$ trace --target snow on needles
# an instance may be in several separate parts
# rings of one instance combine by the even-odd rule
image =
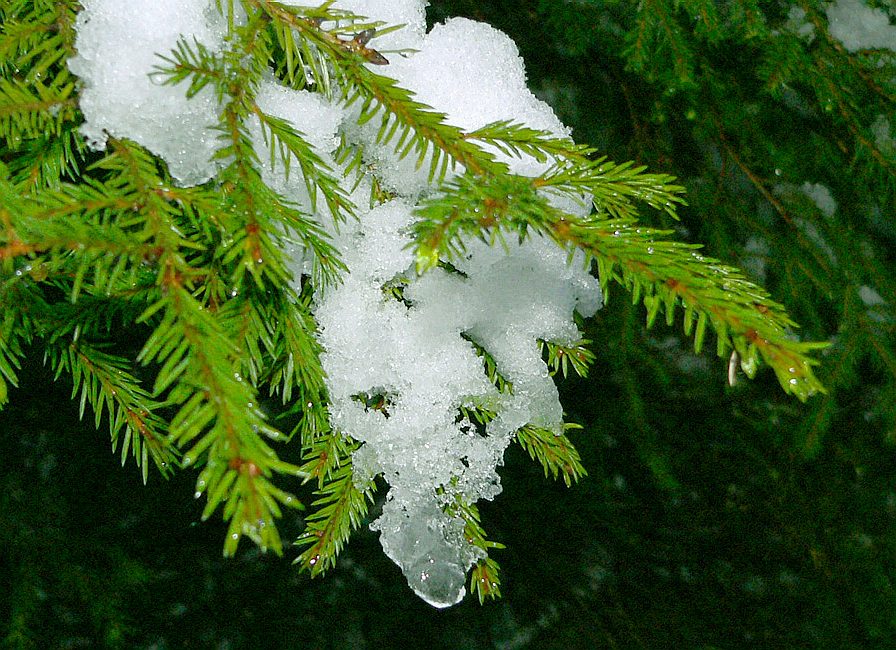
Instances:
[[[500,248],[469,241],[465,257],[420,276],[415,273],[410,231],[419,197],[435,190],[411,160],[400,161],[390,148],[376,143],[376,131],[354,125],[356,111],[314,94],[282,87],[272,76],[261,84],[256,99],[261,109],[290,122],[332,167],[340,132],[360,148],[379,182],[396,192],[395,198],[370,208],[370,178],[345,178],[345,189],[355,201],[359,218],[334,228],[329,215],[315,215],[332,236],[349,270],[340,285],[316,296],[314,310],[319,326],[333,428],[363,443],[353,457],[355,481],[363,485],[379,474],[391,485],[380,517],[373,523],[386,553],[400,566],[414,592],[436,607],[450,606],[464,597],[467,571],[484,553],[464,539],[464,522],[447,511],[459,499],[468,503],[494,498],[501,490],[497,468],[516,430],[529,423],[560,433],[563,413],[556,388],[542,359],[540,340],[571,344],[581,338],[572,314],[592,315],[600,305],[600,289],[579,255],[568,261],[566,252],[538,236]],[[215,126],[219,110],[211,88],[187,101],[185,84],[161,87],[147,76],[160,61],[153,53],[168,54],[181,36],[217,51],[225,46],[225,24],[207,0],[139,0],[126,8],[110,0],[85,0],[78,21],[77,55],[69,64],[82,81],[83,132],[94,147],[103,148],[106,134],[134,139],[165,160],[174,178],[186,186],[214,179]],[[407,27],[373,40],[374,47],[402,51],[376,72],[393,77],[461,129],[472,130],[497,120],[511,120],[567,137],[568,131],[549,108],[526,89],[524,69],[514,44],[505,35],[482,23],[458,18],[425,33],[425,0],[342,0],[335,7]],[[310,213],[311,204],[296,164],[285,178],[282,164],[270,164],[257,121],[247,125],[257,142],[265,182]],[[479,349],[490,353],[514,390],[502,394],[486,376]],[[515,174],[536,175],[545,167],[528,158],[507,160]],[[498,415],[485,427],[468,420],[464,410],[481,406]],[[302,250],[294,250],[296,270],[302,272]],[[583,210],[574,200],[567,209]]]

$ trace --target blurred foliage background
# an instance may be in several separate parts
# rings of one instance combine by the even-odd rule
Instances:
[[[165,482],[155,474],[145,488],[133,463],[121,470],[102,433],[79,421],[67,387],[33,358],[0,418],[0,632],[4,648],[583,648],[896,647],[896,309],[896,147],[875,135],[882,116],[896,126],[896,64],[892,50],[847,51],[824,31],[824,4],[810,1],[582,0],[433,0],[432,21],[458,15],[488,21],[518,42],[534,91],[553,106],[579,142],[591,143],[615,161],[634,160],[681,178],[690,203],[679,224],[648,213],[644,222],[676,229],[680,239],[705,243],[708,254],[743,268],[789,309],[806,340],[831,340],[819,372],[829,391],[802,404],[783,395],[770,371],[728,387],[726,362],[706,353],[696,357],[675,328],[644,329],[642,312],[617,291],[588,327],[597,361],[589,378],[562,381],[562,399],[570,419],[585,426],[573,436],[590,476],[571,490],[547,480],[518,446],[510,447],[503,472],[504,494],[481,509],[490,536],[509,546],[495,555],[503,567],[503,600],[482,606],[470,599],[447,611],[435,611],[410,593],[398,568],[384,556],[374,534],[361,528],[330,575],[312,581],[284,560],[245,547],[234,561],[220,558],[223,523],[197,523],[202,506],[191,499],[195,475],[186,471]],[[823,183],[839,206],[831,216],[812,201],[809,184]],[[815,38],[800,37],[790,25],[794,4],[815,24]],[[302,531],[301,515],[282,522],[284,539]]]

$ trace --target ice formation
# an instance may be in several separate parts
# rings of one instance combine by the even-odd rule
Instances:
[[[515,432],[528,422],[560,433],[563,419],[557,391],[542,359],[540,340],[571,344],[580,338],[572,312],[590,316],[600,307],[600,288],[577,255],[572,260],[552,242],[538,237],[493,248],[473,240],[462,258],[420,276],[416,275],[409,231],[419,197],[434,190],[411,160],[400,161],[390,148],[376,143],[376,127],[357,128],[356,110],[308,92],[285,88],[272,77],[260,83],[256,100],[261,110],[290,122],[332,167],[340,133],[361,147],[379,181],[396,192],[394,198],[369,209],[370,179],[347,178],[345,185],[358,207],[358,218],[334,228],[328,215],[317,216],[331,234],[349,270],[342,284],[316,296],[314,310],[319,326],[334,429],[363,443],[352,459],[358,485],[382,474],[390,487],[382,513],[370,527],[379,532],[384,551],[400,566],[414,592],[438,608],[457,603],[465,593],[466,572],[483,553],[464,538],[464,522],[448,512],[458,499],[470,503],[495,497],[501,490],[497,468]],[[201,183],[213,176],[217,108],[210,90],[186,101],[185,85],[162,87],[146,76],[158,62],[153,52],[168,53],[180,35],[199,40],[212,50],[223,46],[224,27],[207,0],[143,0],[126,11],[110,0],[86,0],[78,24],[77,55],[69,65],[82,79],[83,133],[99,148],[107,133],[136,140],[164,159],[181,184]],[[522,62],[512,40],[487,25],[458,18],[425,33],[425,0],[343,0],[335,6],[407,27],[371,43],[381,49],[417,49],[390,55],[390,66],[376,69],[416,92],[418,100],[446,114],[449,122],[466,130],[507,119],[565,136],[569,134],[550,108],[527,90]],[[265,181],[309,213],[312,206],[297,165],[285,177],[282,163],[270,161],[257,119],[247,125],[256,142]],[[486,376],[476,345],[490,352],[514,391],[501,394]],[[498,415],[484,428],[464,418],[463,408],[485,407]],[[515,173],[533,175],[545,170],[535,159],[505,159]],[[586,203],[570,199],[563,207],[580,213]],[[295,250],[295,269],[302,272],[302,251]]]
[[[862,0],[838,0],[827,8],[827,16],[831,35],[841,41],[846,49],[852,52],[864,49],[886,48],[896,51],[896,25],[890,24],[889,15],[883,10],[870,7]]]

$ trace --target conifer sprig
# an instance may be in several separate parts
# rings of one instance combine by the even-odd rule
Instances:
[[[493,600],[501,597],[500,586],[500,568],[497,562],[487,554],[492,550],[499,550],[505,548],[503,544],[488,539],[487,535],[481,524],[481,517],[477,506],[458,497],[446,509],[448,513],[464,521],[464,534],[467,542],[482,550],[485,556],[476,562],[471,570],[470,581],[470,591],[475,594],[481,605],[487,600]]]
[[[365,46],[358,37],[370,26],[363,24],[353,24],[352,39],[339,38],[345,31],[335,33],[322,28],[323,17],[300,8],[287,8],[278,3],[261,0],[248,0],[268,14],[272,20],[294,29],[301,37],[325,56],[332,64],[339,75],[347,106],[361,102],[358,124],[362,125],[379,116],[380,122],[378,141],[391,143],[402,158],[414,153],[418,167],[428,163],[430,182],[440,182],[450,170],[460,165],[476,173],[496,173],[506,171],[506,166],[480,147],[467,140],[460,129],[446,123],[444,115],[415,100],[411,92],[401,87],[394,79],[374,72],[365,64],[378,62],[376,53]],[[281,48],[290,47],[290,43],[281,41]],[[331,3],[325,3],[320,10],[328,8]]]
[[[547,341],[542,341],[543,348],[547,350],[547,362],[553,374],[561,373],[566,379],[570,366],[579,377],[587,377],[589,367],[595,360],[594,354],[586,347],[592,341],[582,340],[572,345],[568,345]]]
[[[733,349],[740,355],[742,369],[752,377],[761,358],[773,368],[784,390],[804,400],[823,388],[811,370],[818,363],[807,355],[824,344],[802,343],[789,339],[788,330],[796,325],[761,288],[749,282],[735,269],[698,254],[695,247],[667,240],[668,232],[639,226],[631,203],[619,201],[613,209],[619,216],[610,220],[597,214],[583,220],[553,207],[538,191],[541,180],[515,176],[480,178],[467,174],[445,184],[441,193],[425,201],[418,210],[419,220],[415,225],[418,266],[422,271],[438,263],[439,258],[456,256],[464,251],[463,237],[475,236],[494,243],[509,234],[522,239],[533,231],[549,237],[563,247],[583,249],[596,260],[605,299],[612,279],[632,292],[633,302],[644,302],[649,326],[663,312],[669,325],[674,322],[676,307],[684,308],[684,332],[695,337],[695,349],[701,350],[708,323],[717,333],[717,353],[724,357]],[[631,192],[643,193],[644,189],[635,185]],[[584,182],[575,187],[589,189]]]
[[[371,480],[361,487],[356,484],[351,455],[360,445],[338,432],[330,431],[307,445],[303,455],[307,459],[302,469],[307,481],[317,481],[316,500],[311,504],[314,510],[306,519],[306,531],[296,540],[295,545],[305,548],[294,562],[316,577],[334,566],[338,556],[351,534],[365,519],[374,492],[374,484]]]
[[[546,476],[554,479],[561,478],[568,488],[579,481],[582,477],[587,476],[587,472],[581,463],[581,457],[565,433],[559,435],[554,431],[535,426],[530,424],[523,427],[516,432],[516,440],[532,459],[538,461],[542,466]],[[581,429],[579,425],[565,423],[564,430]]]
[[[129,371],[132,360],[104,352],[82,342],[57,339],[46,347],[46,354],[57,379],[64,373],[71,375],[73,385],[72,397],[80,400],[80,415],[83,419],[88,403],[94,414],[94,426],[99,429],[105,414],[108,424],[114,453],[121,447],[121,464],[125,464],[130,450],[146,484],[148,478],[150,457],[163,476],[171,475],[180,456],[167,437],[167,423],[158,412],[165,405],[152,397]]]

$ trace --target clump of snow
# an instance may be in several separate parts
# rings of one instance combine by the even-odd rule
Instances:
[[[155,67],[163,63],[157,54],[168,55],[181,37],[192,43],[194,39],[217,52],[222,46],[227,27],[211,0],[185,2],[177,0],[135,0],[124,5],[116,0],[82,0],[83,9],[76,20],[76,56],[69,60],[69,68],[83,81],[79,105],[86,119],[81,130],[92,148],[104,150],[108,135],[134,140],[165,160],[173,177],[185,186],[207,181],[215,174],[216,165],[210,160],[218,146],[215,133],[209,129],[217,124],[218,107],[213,89],[208,87],[189,100],[185,96],[186,85],[166,86],[148,77]]]
[[[767,242],[764,238],[750,237],[746,242],[744,249],[744,253],[741,258],[741,266],[760,282],[765,282],[767,275],[767,261],[770,255],[770,250]]]
[[[481,553],[463,539],[463,523],[443,512],[458,495],[468,502],[493,498],[501,489],[496,469],[515,431],[529,422],[561,432],[562,412],[556,389],[540,353],[539,339],[573,344],[580,336],[571,316],[575,309],[589,316],[598,308],[598,282],[582,268],[582,259],[567,265],[566,254],[551,242],[537,237],[504,250],[475,242],[453,272],[439,269],[416,278],[407,229],[413,221],[413,204],[401,199],[376,207],[340,234],[339,246],[350,271],[341,287],[329,290],[317,303],[315,315],[321,328],[320,339],[326,350],[321,360],[327,373],[333,426],[365,444],[355,456],[355,472],[362,482],[381,473],[391,486],[383,514],[374,524],[388,555],[402,567],[414,591],[436,606],[456,603],[464,594],[464,574]],[[500,372],[514,384],[513,395],[499,394],[484,372],[470,339],[493,354]],[[484,404],[499,415],[480,433],[459,409]],[[382,286],[397,280],[405,285],[403,302],[388,295]],[[384,396],[383,409],[370,408],[360,396]]]
[[[560,433],[563,422],[558,393],[541,354],[541,340],[573,345],[580,337],[573,313],[590,316],[600,307],[600,290],[579,253],[572,256],[538,235],[492,248],[479,240],[468,242],[464,256],[421,276],[416,275],[411,233],[420,196],[432,191],[424,169],[416,170],[414,156],[400,162],[389,144],[376,143],[377,120],[365,128],[356,127],[357,107],[347,108],[318,94],[286,88],[271,76],[260,83],[255,101],[261,111],[289,122],[341,178],[345,175],[333,158],[342,134],[359,147],[381,181],[396,193],[389,201],[370,207],[371,179],[356,172],[344,178],[344,188],[358,207],[358,217],[336,227],[319,200],[315,212],[296,160],[287,176],[281,160],[271,160],[260,122],[253,115],[246,124],[258,151],[264,182],[318,221],[331,235],[348,269],[340,285],[317,291],[313,308],[318,323],[333,429],[363,443],[353,456],[354,479],[360,486],[381,475],[391,486],[381,516],[370,526],[379,532],[383,549],[401,568],[413,590],[433,606],[448,607],[464,597],[467,570],[485,553],[465,539],[463,519],[451,514],[454,505],[493,498],[502,491],[497,470],[516,430],[529,423]],[[199,40],[214,52],[223,47],[227,27],[210,0],[139,0],[126,10],[112,0],[85,0],[76,26],[78,54],[69,64],[82,81],[83,132],[97,149],[105,145],[105,132],[135,140],[166,160],[175,179],[184,184],[203,182],[214,176],[215,126],[219,110],[210,87],[189,101],[185,96],[187,85],[159,86],[147,76],[180,37]],[[425,0],[339,0],[334,6],[392,24],[407,23],[407,29],[373,39],[370,46],[382,49],[419,48],[420,52],[390,55],[390,65],[379,69],[415,92],[419,100],[446,114],[449,122],[467,131],[507,119],[566,137],[569,133],[550,108],[526,89],[524,68],[515,45],[507,36],[484,24],[458,18],[425,33]],[[476,346],[492,355],[499,371],[513,386],[501,394],[486,374]],[[547,167],[531,158],[513,158],[495,152],[516,174],[537,175]],[[485,427],[469,420],[468,410],[480,407],[496,415]],[[306,270],[300,246],[289,250],[297,276]],[[566,209],[582,214],[584,201],[554,199]]]
[[[865,49],[885,48],[896,50],[896,25],[890,25],[888,14],[883,10],[870,7],[861,0],[838,0],[827,8],[827,16],[831,35],[842,42],[847,50],[853,52]]]
[[[569,129],[562,124],[548,105],[535,97],[527,87],[524,66],[515,43],[503,33],[486,24],[462,18],[457,18],[435,26],[422,42],[419,52],[406,58],[395,57],[385,73],[399,81],[400,85],[414,92],[416,100],[446,115],[447,122],[468,132],[495,121],[511,119],[533,128],[545,130],[562,137],[568,137]],[[377,118],[351,133],[355,141],[363,145],[374,166],[374,171],[387,187],[405,196],[416,196],[430,189],[428,181],[429,163],[428,159],[417,169],[417,156],[414,151],[401,161],[394,150],[394,143],[380,144],[376,142],[381,119]],[[499,154],[498,158],[509,163],[515,173],[534,176],[544,171],[550,165],[540,164],[530,157],[518,158]]]
[[[805,10],[796,6],[790,8],[787,21],[785,25],[788,29],[802,38],[811,39],[814,35],[814,27],[807,19]]]
[[[885,302],[881,295],[874,289],[866,285],[862,285],[858,291],[861,301],[867,306],[876,306],[885,304]]]
[[[877,117],[870,127],[877,147],[884,155],[889,156],[896,157],[896,138],[893,133],[890,122],[885,115],[882,114]]]
[[[822,213],[829,218],[833,216],[837,209],[837,202],[833,197],[829,188],[821,184],[804,182],[800,189],[805,195],[809,197]]]

